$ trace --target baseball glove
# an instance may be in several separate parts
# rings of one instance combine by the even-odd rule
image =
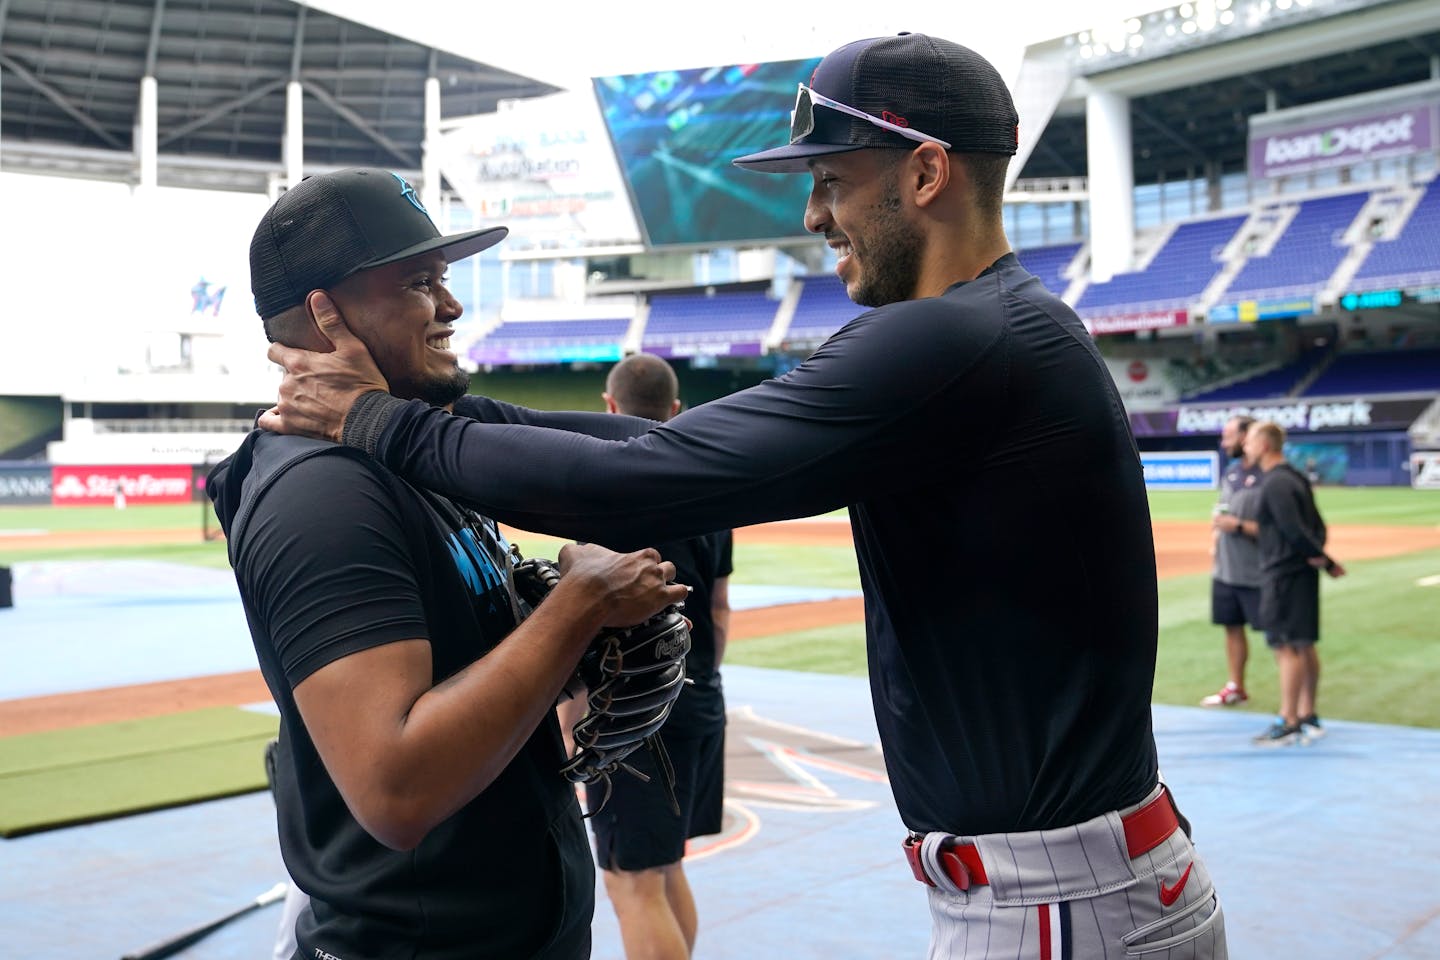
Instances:
[[[647,782],[649,778],[625,762],[642,745],[652,751],[673,809],[680,813],[674,791],[674,772],[658,733],[685,684],[685,657],[690,648],[689,624],[676,605],[669,606],[635,627],[603,629],[590,643],[567,690],[585,688],[588,712],[572,729],[577,751],[559,771],[573,783],[603,782],[607,787],[604,800],[587,815],[598,813],[608,800],[610,777],[621,769]],[[543,558],[529,558],[515,565],[516,594],[533,611],[560,580],[560,572],[554,563]]]

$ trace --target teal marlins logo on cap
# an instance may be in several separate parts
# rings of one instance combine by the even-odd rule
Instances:
[[[391,174],[394,178],[401,186],[401,193],[415,208],[428,216],[428,212],[423,205],[413,187],[403,178],[392,172]]]

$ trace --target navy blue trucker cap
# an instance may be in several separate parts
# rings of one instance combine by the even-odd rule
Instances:
[[[505,239],[509,229],[497,226],[442,237],[411,185],[401,177],[383,169],[352,168],[310,176],[280,196],[263,216],[253,236],[250,248],[251,285],[257,313],[265,320],[303,302],[312,290],[325,289],[355,272],[437,251],[452,263],[480,252]]]
[[[871,119],[854,116],[800,96],[789,145],[736,158],[733,162],[743,168],[770,173],[806,172],[811,158],[872,147],[916,147],[916,141],[872,121],[876,120],[946,142],[952,151],[1014,155],[1018,144],[1018,118],[1009,90],[992,64],[977,52],[950,41],[916,32],[850,42],[826,55],[813,73],[809,87],[814,93],[865,114]]]

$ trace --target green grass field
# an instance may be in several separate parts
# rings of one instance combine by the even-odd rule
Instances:
[[[1440,585],[1426,586],[1419,582],[1440,577],[1440,549],[1348,564],[1350,576],[1322,584],[1322,716],[1440,728],[1440,620]],[[201,504],[115,509],[107,508],[0,508],[0,530],[195,529],[195,543],[90,549],[26,548],[21,536],[0,552],[0,566],[27,560],[122,558],[168,561],[226,568],[224,542],[201,540]],[[1222,633],[1209,622],[1209,578],[1204,574],[1163,580],[1160,584],[1160,641],[1154,697],[1157,702],[1192,706],[1224,680]],[[863,629],[857,624],[763,637],[732,644],[727,659],[735,664],[860,676],[866,672]],[[734,583],[858,589],[857,563],[850,548],[742,545],[736,546]],[[1319,488],[1316,495],[1328,524],[1440,525],[1440,492],[1387,488]],[[1245,708],[1267,716],[1276,702],[1275,668],[1262,637],[1252,637],[1249,682],[1253,701]],[[1205,492],[1152,494],[1151,513],[1156,520],[1202,520],[1208,517],[1215,495]],[[526,535],[518,543],[525,554],[554,556],[560,541]]]
[[[1416,490],[1393,487],[1323,487],[1315,487],[1316,501],[1327,524],[1406,525],[1440,526],[1440,490]],[[1214,491],[1157,491],[1150,494],[1152,520],[1208,520],[1216,499]]]

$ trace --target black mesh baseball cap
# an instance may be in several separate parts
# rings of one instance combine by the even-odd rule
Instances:
[[[806,172],[810,158],[873,147],[915,148],[917,141],[890,128],[899,127],[948,144],[948,150],[1015,155],[1018,142],[1018,118],[1009,90],[992,64],[979,54],[957,43],[919,33],[903,33],[851,42],[826,55],[813,74],[808,88],[820,96],[812,101],[803,90],[797,101],[790,144],[738,158],[732,162],[744,168],[769,173]],[[869,117],[858,117],[823,104],[826,98]]]
[[[494,227],[446,236],[440,235],[411,185],[401,177],[383,169],[354,168],[308,177],[282,195],[263,216],[250,243],[251,285],[257,313],[265,320],[303,302],[311,291],[326,288],[359,271],[437,251],[452,263],[491,247],[506,237],[508,228]]]

